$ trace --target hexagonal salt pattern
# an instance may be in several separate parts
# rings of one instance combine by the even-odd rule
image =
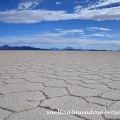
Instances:
[[[99,111],[105,111],[103,110],[112,111],[118,111],[119,113],[120,103],[120,52],[104,52],[70,51],[0,51],[0,120],[120,120],[120,114],[84,114],[64,114],[60,115],[56,114],[46,114],[51,111],[56,113],[58,110],[67,111],[72,111],[70,110],[79,111],[92,111],[90,110]]]

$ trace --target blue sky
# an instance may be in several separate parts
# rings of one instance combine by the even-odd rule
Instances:
[[[100,49],[115,50],[120,49],[120,0],[0,0],[0,46],[7,44],[13,46],[25,46],[23,45],[44,48],[50,48],[54,47],[63,48],[69,46],[76,48],[89,49]]]

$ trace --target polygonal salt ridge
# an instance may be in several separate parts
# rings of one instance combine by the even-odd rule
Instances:
[[[36,83],[38,83],[47,81],[51,80],[50,81],[52,80],[44,77],[33,77],[31,78],[26,78],[25,80],[29,82]]]
[[[68,93],[65,88],[55,88],[49,87],[45,87],[41,90],[47,95],[48,98],[53,98],[59,96],[63,96],[68,95]]]
[[[107,107],[103,106],[102,106],[95,104],[88,103],[83,99],[79,97],[71,96],[66,96],[59,98],[55,98],[44,100],[39,106],[43,108],[45,108],[49,110],[58,111],[56,110],[69,111],[80,111],[78,112],[91,111],[93,109],[95,111],[102,111]],[[84,118],[88,120],[90,119],[95,120],[96,117],[99,120],[103,120],[103,119],[102,115],[98,115],[100,116],[96,115],[82,114],[76,114],[76,116],[80,118]]]
[[[11,114],[13,113],[0,107],[0,120],[4,120],[6,118]]]
[[[92,80],[96,79],[94,80],[100,80],[104,78],[98,75],[100,74],[93,75],[91,74],[85,74],[87,75],[82,75],[82,77],[88,79],[89,80],[90,79],[94,79]]]
[[[16,84],[29,82],[25,79],[21,78],[10,78],[12,79],[7,79],[5,82],[5,83],[10,84]]]
[[[91,84],[83,82],[85,80],[80,81],[82,80],[77,81],[75,80],[67,80],[66,83],[74,86],[78,86],[91,89],[95,89],[104,91],[105,90],[109,90],[108,86],[104,85],[106,84],[101,84],[97,82],[93,83],[91,81]]]
[[[73,86],[69,88],[68,87],[69,92],[73,95],[85,97],[89,97],[96,96],[104,92],[102,90],[92,89],[78,86]]]
[[[114,89],[119,90],[120,90],[120,81],[115,81],[112,83],[108,83],[109,87],[111,87],[111,89],[116,90]]]
[[[20,92],[8,94],[3,97],[0,101],[0,105],[2,108],[9,109],[9,110],[18,112],[24,110],[33,108],[37,107],[40,101],[44,99],[46,99],[46,98],[43,94],[43,93],[39,91],[36,91],[32,92]]]
[[[44,82],[45,86],[60,87],[70,87],[71,85],[66,83],[64,80],[52,80],[50,81],[46,81]]]
[[[6,86],[2,86],[1,85],[0,90],[2,94],[6,94],[14,92],[27,91],[41,90],[43,89],[43,87],[42,83],[21,83],[17,84],[7,84]]]
[[[78,97],[70,96],[64,96],[59,98],[57,98],[47,99],[42,102],[39,106],[42,107],[47,107],[48,106],[53,109],[57,109],[68,110],[74,109],[79,110],[79,108],[83,109],[81,108],[87,108],[88,104],[84,99]]]
[[[106,107],[112,104],[114,101],[109,100],[102,98],[95,96],[97,97],[85,97],[85,99],[91,103],[97,104],[102,106],[106,106]]]
[[[35,72],[25,72],[23,73],[17,73],[12,77],[15,78],[32,78],[37,76],[41,76],[37,73]]]
[[[111,90],[109,91],[104,93],[99,96],[102,97],[102,98],[114,101],[120,101],[120,90]]]
[[[119,120],[120,116],[120,101],[117,101],[115,102],[109,106],[107,110],[105,110],[109,113],[104,115],[106,119],[117,120]]]

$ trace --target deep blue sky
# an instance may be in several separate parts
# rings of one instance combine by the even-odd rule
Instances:
[[[7,45],[16,46],[14,45],[20,46],[24,45],[45,48],[57,47],[61,48],[69,46],[76,48],[91,49],[110,49],[114,50],[116,49],[120,49],[120,0],[0,0],[0,46],[7,44]]]

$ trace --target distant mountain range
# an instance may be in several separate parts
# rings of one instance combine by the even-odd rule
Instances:
[[[49,49],[37,48],[29,46],[12,46],[4,45],[0,47],[0,50],[69,50],[70,52],[70,50],[74,51],[72,50],[77,51],[106,51],[108,50],[103,50],[89,49],[76,49],[72,47],[68,46],[70,47],[66,47],[61,49],[54,47]],[[118,51],[120,51],[119,49]]]
[[[1,45],[0,50],[45,50],[47,49],[42,49],[29,46],[19,46],[21,47],[16,46],[10,47],[12,46],[5,45],[3,46],[2,47]]]

